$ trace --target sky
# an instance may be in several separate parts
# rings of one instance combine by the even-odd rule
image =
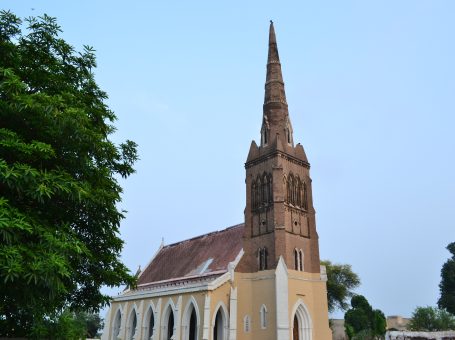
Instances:
[[[63,30],[62,37],[80,51],[84,45],[93,46],[97,52],[96,81],[109,95],[108,104],[117,116],[117,131],[112,138],[117,144],[128,138],[138,143],[140,159],[135,166],[137,172],[121,183],[125,192],[119,208],[129,211],[121,226],[121,236],[125,241],[121,259],[133,272],[147,264],[162,242],[168,244],[243,222],[245,202],[244,166],[251,140],[259,141],[265,78],[269,19],[274,21],[295,141],[303,144],[310,163],[321,259],[350,264],[362,281],[357,293],[365,295],[371,304],[388,315],[410,316],[416,306],[436,305],[439,294],[440,270],[450,253],[444,248],[455,239],[455,156],[455,20],[455,2],[450,0],[294,1],[155,1],[151,0],[107,1],[0,0],[0,9],[9,9],[21,17],[46,14],[56,17]],[[120,289],[108,290],[116,296]]]

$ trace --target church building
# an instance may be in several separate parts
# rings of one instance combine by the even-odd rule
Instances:
[[[139,276],[136,288],[127,290],[113,299],[107,315],[102,339],[151,340],[328,340],[332,338],[328,320],[326,277],[325,269],[320,263],[309,163],[302,144],[294,144],[293,128],[289,116],[274,27],[271,22],[269,34],[268,56],[260,144],[252,141],[245,165],[246,173],[246,203],[244,223],[169,245],[162,245]]]

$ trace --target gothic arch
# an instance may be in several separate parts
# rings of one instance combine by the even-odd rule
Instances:
[[[299,255],[299,269],[300,271],[304,271],[304,257],[303,250],[301,249],[298,251]]]
[[[170,298],[168,302],[163,310],[161,321],[161,340],[171,340],[175,339],[176,327],[177,320],[176,319],[175,306],[171,298]]]
[[[308,195],[307,186],[305,182],[303,182],[303,208],[306,210],[308,210]]]
[[[112,324],[112,330],[111,335],[112,333],[112,339],[115,340],[117,339],[121,332],[122,320],[122,316],[123,312],[122,307],[120,304],[115,314],[114,320]]]
[[[143,324],[143,334],[144,340],[147,340],[154,339],[156,336],[157,331],[156,330],[157,327],[156,322],[157,321],[155,316],[156,308],[152,301],[150,301],[150,302],[146,308],[146,311],[143,317],[142,326]]]
[[[291,323],[292,327],[293,340],[308,340],[312,340],[312,322],[310,314],[306,306],[300,298],[293,307]],[[297,339],[294,336],[298,335]],[[296,325],[298,329],[295,330]]]
[[[191,296],[185,307],[183,314],[182,322],[183,340],[194,340],[198,339],[198,336],[200,328],[200,320],[201,320],[200,316],[199,309],[196,299],[192,296]],[[192,324],[192,318],[193,310],[196,318],[195,323],[195,328],[194,330],[195,336],[191,338],[192,329],[193,325]]]
[[[258,259],[258,266],[259,270],[267,270],[268,268],[268,251],[266,247],[264,247],[258,249],[258,255],[257,253]]]
[[[267,314],[268,312],[266,307],[265,304],[263,304],[260,309],[260,324],[262,329],[266,329],[267,327],[268,320],[267,319]]]
[[[228,340],[229,320],[229,316],[228,311],[225,304],[221,301],[215,306],[215,312],[212,318],[212,340]]]
[[[295,264],[294,268],[296,271],[299,270],[300,266],[299,259],[299,253],[297,248],[294,248],[294,263],[295,261],[294,266]]]
[[[138,326],[138,318],[137,307],[135,303],[132,308],[127,321],[126,334],[126,339],[128,340],[132,340],[136,338],[137,331],[139,327]]]

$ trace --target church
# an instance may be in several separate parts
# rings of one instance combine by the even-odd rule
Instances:
[[[332,338],[328,320],[327,293],[325,268],[320,265],[318,242],[312,193],[312,182],[309,174],[310,166],[303,147],[300,143],[295,144],[286,98],[274,27],[271,21],[269,34],[268,55],[260,143],[252,141],[246,161],[246,202],[244,223],[169,245],[161,245],[148,264],[138,275],[137,287],[126,290],[112,300],[106,319],[102,339],[149,340],[327,340]]]

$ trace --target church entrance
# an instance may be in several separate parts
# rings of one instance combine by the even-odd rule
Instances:
[[[297,317],[297,315],[294,316],[293,329],[293,340],[300,340],[299,335],[299,325]]]

